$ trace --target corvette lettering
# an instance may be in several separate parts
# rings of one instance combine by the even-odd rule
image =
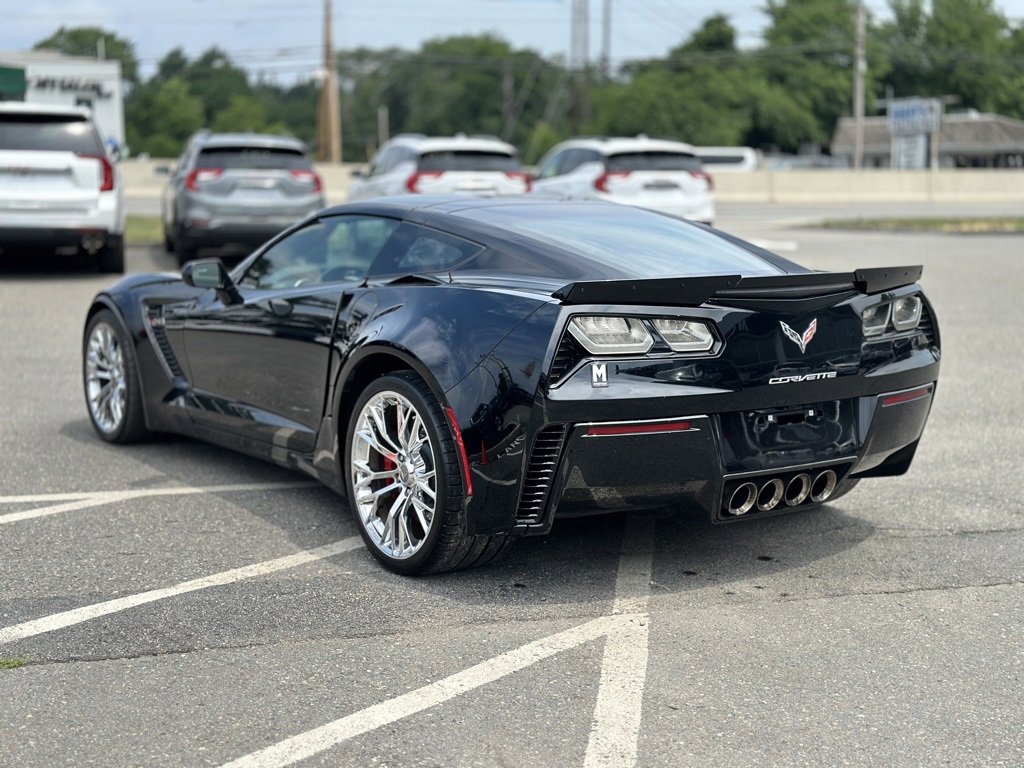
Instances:
[[[837,377],[837,372],[834,371],[830,372],[823,372],[777,377],[769,379],[769,385],[792,383],[827,379],[831,379]]]

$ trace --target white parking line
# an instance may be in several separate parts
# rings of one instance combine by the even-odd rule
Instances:
[[[548,658],[607,635],[600,687],[586,765],[623,767],[635,765],[648,650],[647,635],[649,592],[653,546],[653,521],[646,515],[629,517],[616,584],[615,615],[599,618],[519,647],[430,684],[356,712],[224,764],[221,768],[281,768],[315,755],[368,732],[440,704],[522,670]]]
[[[290,555],[225,571],[208,576],[186,581],[170,587],[161,588],[73,609],[34,620],[0,629],[0,645],[85,622],[100,617],[186,593],[254,578],[326,558],[361,547],[361,539],[356,536]]]
[[[512,674],[550,657],[596,639],[609,632],[618,617],[603,617],[524,645],[433,683],[394,698],[366,708],[340,719],[225,764],[222,768],[267,768],[290,765],[365,733],[422,711]]]
[[[584,762],[584,768],[620,768],[636,764],[648,655],[650,584],[652,572],[654,520],[648,513],[628,516],[616,583],[616,598],[613,612],[624,619],[607,635],[593,724]]]
[[[285,490],[318,487],[319,483],[304,481],[300,482],[241,484],[201,487],[185,486],[131,490],[25,495],[0,496],[0,504],[64,502],[28,510],[0,515],[0,525],[94,507],[111,503],[141,498],[216,493]]]

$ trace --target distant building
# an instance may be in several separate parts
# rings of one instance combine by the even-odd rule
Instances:
[[[66,56],[48,51],[0,52],[0,100],[11,100],[82,106],[92,109],[94,119],[105,141],[123,147],[125,139],[122,79],[120,61]]]
[[[995,114],[971,111],[964,113],[947,114],[943,116],[937,144],[939,167],[1024,168],[1024,121]],[[893,149],[888,117],[877,116],[864,119],[864,167],[890,168]],[[853,166],[854,134],[854,120],[851,116],[839,119],[831,144],[831,156],[846,165]]]

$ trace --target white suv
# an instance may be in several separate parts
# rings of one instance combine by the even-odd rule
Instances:
[[[489,196],[525,193],[530,190],[530,177],[523,169],[513,146],[494,137],[457,135],[453,137],[427,137],[421,134],[404,134],[395,137],[382,145],[365,171],[353,171],[353,182],[348,195],[349,200],[416,193],[433,194],[463,194]]]
[[[118,170],[108,154],[87,110],[75,107],[19,102],[0,102],[0,254],[17,252],[34,247],[46,247],[62,255],[84,254],[94,258],[102,272],[124,272],[124,228],[125,218]]]
[[[691,145],[675,141],[651,139],[643,135],[630,138],[577,138],[555,145],[539,163],[534,177],[533,191],[570,199],[601,199],[651,209],[710,224],[714,218],[713,182]]]

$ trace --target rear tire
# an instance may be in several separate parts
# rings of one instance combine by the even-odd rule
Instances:
[[[144,440],[151,434],[146,425],[136,358],[130,335],[125,331],[119,318],[110,310],[104,309],[92,316],[87,323],[83,343],[83,382],[88,412],[94,429],[103,440],[113,443],[129,443]]]
[[[175,238],[174,249],[177,255],[179,266],[184,266],[186,263],[195,259],[197,255],[197,247],[187,236],[184,227],[178,223],[175,233]]]
[[[472,536],[468,534],[461,467],[457,446],[440,404],[423,379],[409,370],[381,377],[370,384],[356,400],[345,438],[344,470],[349,502],[367,549],[389,570],[406,575],[437,573],[484,565],[505,553],[514,539],[508,534]]]
[[[123,236],[112,236],[108,240],[105,246],[100,252],[98,266],[101,272],[106,273],[123,274],[125,267],[124,243]]]

